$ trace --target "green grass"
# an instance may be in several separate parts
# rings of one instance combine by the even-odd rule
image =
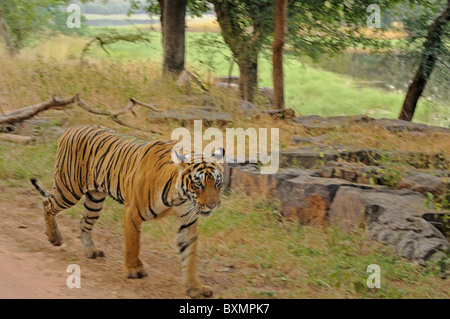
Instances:
[[[37,143],[33,145],[29,145],[18,147],[12,143],[6,142],[0,142],[0,180],[13,186],[24,186],[24,183],[29,183],[30,178],[36,178],[42,181],[48,182],[51,187],[51,183],[53,176],[53,170],[57,146],[57,141],[53,141],[50,143]]]

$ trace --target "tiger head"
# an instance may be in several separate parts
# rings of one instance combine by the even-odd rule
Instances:
[[[224,157],[225,153],[224,148],[219,148],[210,156],[205,158],[205,156],[192,154],[182,155],[175,150],[173,152],[176,157],[179,167],[179,171],[177,183],[180,192],[195,204],[199,214],[208,215],[215,209],[219,207],[221,203],[220,196],[220,192],[222,185],[223,168],[219,161]]]

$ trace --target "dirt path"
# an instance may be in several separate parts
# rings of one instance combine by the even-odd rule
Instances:
[[[141,256],[149,276],[142,279],[126,279],[123,275],[122,253],[123,249],[121,235],[105,229],[96,228],[95,237],[98,244],[105,252],[106,258],[92,260],[85,257],[79,235],[79,223],[76,219],[60,214],[57,220],[63,236],[63,246],[53,247],[47,240],[44,230],[44,220],[39,196],[31,190],[14,190],[13,194],[0,202],[0,298],[188,298],[180,282],[181,272],[175,251],[169,253],[162,251],[143,249]],[[81,270],[81,288],[67,288],[66,281],[70,273],[66,268],[71,264],[78,264]],[[219,289],[231,284],[228,279],[216,274],[199,275],[206,284]],[[5,187],[0,187],[3,199],[6,192],[11,192]]]

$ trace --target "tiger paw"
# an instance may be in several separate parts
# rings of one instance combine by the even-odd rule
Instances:
[[[211,287],[203,285],[199,285],[201,286],[198,286],[188,289],[188,294],[191,298],[206,297],[210,297],[213,295],[213,291]]]
[[[49,242],[53,245],[56,246],[60,246],[62,243],[62,237],[60,232],[58,231],[60,230],[56,230],[56,231],[50,233],[48,232],[46,233],[48,237]]]
[[[90,259],[93,259],[105,257],[104,252],[101,250],[87,250],[86,253],[86,257]]]
[[[142,268],[144,267],[126,267],[125,271],[127,276],[127,278],[133,279],[138,278],[142,278],[148,276],[147,272]]]

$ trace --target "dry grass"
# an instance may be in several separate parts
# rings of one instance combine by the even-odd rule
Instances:
[[[0,78],[0,95],[1,109],[4,113],[49,99],[55,93],[61,96],[70,96],[77,93],[93,107],[104,108],[114,111],[121,109],[126,105],[129,98],[133,97],[163,109],[181,110],[187,107],[204,105],[204,94],[194,85],[181,89],[176,87],[172,81],[160,79],[160,66],[156,63],[146,60],[125,63],[107,60],[90,60],[88,65],[81,65],[77,59],[66,59],[70,52],[62,48],[61,60],[47,57],[45,52],[40,51],[38,56],[33,55],[33,51],[27,52],[14,59],[13,63],[4,57],[0,57],[0,67],[4,76]],[[443,153],[448,156],[450,151],[450,142],[446,135],[438,132],[427,134],[393,133],[381,127],[365,124],[356,124],[343,129],[327,132],[329,137],[324,144],[340,143],[382,149],[413,151],[419,150],[426,153]],[[280,148],[299,147],[292,140],[293,136],[310,136],[301,126],[293,125],[288,121],[279,120],[259,112],[254,112],[250,115],[242,112],[237,94],[214,87],[210,90],[216,99],[218,107],[224,112],[232,113],[235,120],[231,125],[235,127],[250,128],[280,128]],[[165,132],[160,136],[149,134],[120,127],[115,123],[104,118],[93,116],[74,106],[72,109],[64,111],[49,111],[42,116],[60,118],[64,125],[98,123],[145,138],[170,139],[172,129],[180,125],[180,123],[168,123],[156,120],[149,120],[147,110],[142,108],[137,109],[137,116],[124,115],[123,119],[138,126],[149,127]],[[52,48],[50,44],[43,44],[50,52]],[[194,128],[188,125],[189,130]]]
[[[395,133],[383,128],[384,127],[357,123],[349,126],[337,132],[333,132],[328,143],[332,144],[334,143],[345,144],[378,149],[385,150],[419,151],[428,154],[432,154],[443,153],[446,157],[450,156],[450,140],[447,133],[439,132],[429,132],[425,133],[415,132],[401,132]]]

